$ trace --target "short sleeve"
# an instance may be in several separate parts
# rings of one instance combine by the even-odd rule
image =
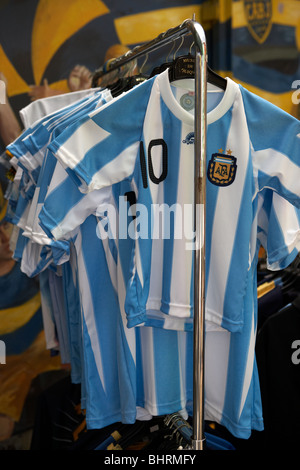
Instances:
[[[300,124],[298,120],[276,106],[242,88],[242,93],[249,132],[252,159],[254,175],[258,192],[266,188],[270,188],[286,199],[295,206],[300,207]]]
[[[84,222],[88,216],[96,212],[98,207],[102,204],[106,206],[111,201],[111,187],[104,188],[101,190],[94,191],[87,194],[80,192],[77,186],[58,161],[57,163],[42,208],[39,215],[39,222],[43,230],[52,238],[59,240],[66,238]]]
[[[266,252],[267,266],[269,270],[280,270],[285,268],[294,260],[298,253],[300,248],[300,210],[291,204],[272,190],[267,189],[259,193],[258,230],[258,238],[261,244],[264,248]]]
[[[143,124],[146,111],[149,93],[152,85],[152,79],[141,84],[95,111],[91,113],[76,126],[71,126],[48,147],[50,149],[79,187],[81,191],[85,193],[112,185],[132,177],[138,152],[143,129]]]

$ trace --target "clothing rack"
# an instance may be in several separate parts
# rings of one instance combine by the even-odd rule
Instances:
[[[205,326],[205,237],[206,203],[206,129],[207,122],[206,117],[207,107],[206,103],[207,93],[207,49],[205,33],[201,25],[193,19],[187,19],[180,25],[160,34],[157,38],[134,48],[122,56],[111,61],[108,70],[102,71],[101,75],[112,72],[132,60],[148,54],[165,45],[181,37],[192,35],[195,48],[195,124],[194,147],[195,151],[194,158],[194,228],[195,238],[194,261],[194,305],[193,354],[193,428],[192,449],[197,450],[203,450],[205,445],[204,422],[204,358]],[[96,71],[94,78],[98,76]]]

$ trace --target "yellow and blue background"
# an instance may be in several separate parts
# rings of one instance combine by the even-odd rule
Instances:
[[[149,3],[138,0],[73,0],[1,0],[0,5],[0,67],[8,81],[8,94],[15,110],[17,110],[29,103],[29,85],[40,85],[45,77],[53,88],[68,91],[67,78],[72,68],[79,63],[93,71],[103,64],[105,53],[109,46],[119,43],[132,47],[152,39],[162,32],[181,23],[185,19],[195,15],[206,31],[210,64],[217,71],[231,76],[256,93],[264,96],[289,112],[295,113],[291,100],[291,87],[294,80],[300,79],[299,53],[300,49],[300,4],[298,0],[200,0],[196,1],[170,0],[153,0]]]
[[[0,341],[6,346],[1,350],[2,354],[0,366],[0,416],[4,415],[16,423],[20,421],[25,403],[33,380],[40,374],[51,371],[58,371],[62,368],[59,356],[52,357],[49,350],[47,350],[43,325],[42,303],[38,279],[31,279],[21,272],[19,264],[15,263],[11,271],[0,277]],[[0,184],[0,223],[4,222],[6,203]],[[11,231],[12,226],[6,222],[7,228],[2,227],[7,233]],[[2,435],[1,423],[0,419],[0,439]]]
[[[51,88],[68,92],[67,77],[76,64],[86,65],[92,72],[103,64],[106,51],[112,45],[119,43],[131,47],[149,41],[168,29],[179,25],[183,20],[193,17],[204,26],[207,38],[209,63],[214,70],[224,76],[230,76],[250,90],[272,102],[286,111],[298,117],[299,105],[292,102],[292,85],[295,80],[300,80],[300,0],[280,0],[201,0],[197,1],[169,0],[153,0],[149,2],[133,0],[0,0],[0,68],[7,80],[7,94],[15,113],[31,102],[28,94],[30,85],[40,85],[46,77]],[[15,304],[0,310],[0,334],[6,337],[10,352],[8,361],[14,374],[5,377],[8,367],[0,365],[0,380],[6,383],[8,392],[6,407],[10,412],[14,420],[18,419],[32,377],[44,370],[60,367],[56,359],[49,359],[49,351],[42,352],[44,346],[42,330],[39,292],[28,290],[28,298],[23,301],[15,298]],[[155,52],[161,62],[165,61],[167,52]],[[18,339],[22,331],[26,331],[26,344]],[[17,387],[20,395],[15,394]],[[6,293],[0,292],[2,298]],[[20,397],[18,401],[12,397]]]

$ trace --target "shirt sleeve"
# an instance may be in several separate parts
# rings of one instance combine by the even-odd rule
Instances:
[[[85,193],[112,185],[132,176],[139,148],[147,105],[149,93],[152,85],[152,79],[141,84],[110,102],[98,110],[91,113],[76,126],[68,128],[59,138],[52,142],[49,147],[78,186],[80,190]]]
[[[267,266],[269,270],[280,270],[285,268],[294,260],[298,253],[300,248],[300,210],[291,204],[285,199],[270,189],[266,189],[259,193],[262,203],[259,204],[258,219],[258,238],[261,244],[264,248],[266,252],[267,262]]]
[[[111,187],[107,187],[100,190],[93,191],[87,194],[80,192],[77,186],[59,162],[57,162],[44,203],[39,215],[39,222],[43,230],[52,238],[56,240],[61,240],[69,237],[69,234],[78,228],[86,219],[90,215],[94,213],[102,205],[106,206],[111,201]]]
[[[250,151],[252,156],[253,170],[256,183],[256,190],[260,191],[265,188],[270,188],[286,199],[295,206],[300,207],[300,124],[298,120],[276,106],[242,88],[243,101],[244,99],[246,116],[248,124],[250,141]]]

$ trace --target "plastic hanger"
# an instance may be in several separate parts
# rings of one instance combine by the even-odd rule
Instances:
[[[112,96],[115,97],[126,91],[130,90],[130,89],[148,79],[147,78],[146,76],[138,75],[137,76],[127,77],[118,79],[118,81],[112,84],[107,86],[111,91]]]
[[[195,78],[195,59],[193,55],[189,54],[187,55],[178,57],[170,67],[169,65],[169,80],[172,81],[190,78]],[[220,76],[207,65],[207,81],[212,84],[225,91],[227,84],[226,79]]]
[[[177,51],[175,53],[172,61],[168,61],[168,59],[175,46],[175,41],[173,41],[173,44],[171,49],[167,57],[166,56],[166,61],[153,69],[149,77],[150,78],[156,75],[161,73],[169,67],[171,67],[175,58],[176,53]],[[178,49],[177,50],[181,47],[181,44]]]
[[[147,76],[143,74],[143,69],[148,59],[148,53],[145,58],[144,62],[140,68],[140,72],[137,74],[126,77],[121,78],[117,80],[117,82],[107,86],[111,91],[112,96],[115,97],[126,91],[130,90],[130,89],[148,79],[148,77]]]
[[[195,58],[192,54],[191,51],[193,44],[192,43],[188,54],[180,56],[176,58],[176,54],[181,47],[183,43],[183,37],[181,43],[174,54],[172,62],[167,61],[159,66],[154,68],[149,76],[152,77],[157,74],[161,73],[168,68],[169,70],[169,78],[170,82],[183,79],[191,78],[195,78]],[[226,79],[220,76],[207,65],[207,81],[212,84],[225,91],[227,84]]]

